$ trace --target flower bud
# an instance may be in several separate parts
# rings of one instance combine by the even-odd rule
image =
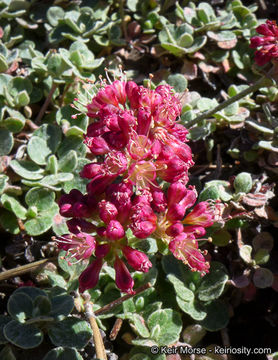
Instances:
[[[99,258],[95,260],[80,274],[79,279],[79,290],[82,294],[85,290],[93,288],[97,285],[99,278],[99,274],[102,267],[102,260],[103,259]]]
[[[128,246],[124,246],[122,249],[124,255],[129,265],[135,269],[137,271],[148,272],[150,267],[152,267],[152,264],[148,258],[148,256],[142,252],[132,248]]]
[[[108,225],[106,229],[106,236],[111,240],[118,240],[124,237],[125,235],[125,231],[123,227],[119,222],[115,220],[111,220]]]
[[[113,220],[117,217],[118,213],[118,211],[115,205],[109,201],[103,200],[99,203],[99,215],[102,221],[106,223],[107,224],[112,220]]]
[[[134,282],[131,276],[131,275],[123,261],[117,257],[114,263],[115,273],[116,271],[116,277],[115,281],[117,286],[120,290],[129,294],[133,294],[134,292],[133,290]]]

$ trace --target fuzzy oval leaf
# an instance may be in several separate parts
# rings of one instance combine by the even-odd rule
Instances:
[[[253,276],[253,281],[255,286],[259,288],[264,288],[269,287],[272,285],[274,278],[273,274],[269,269],[263,268],[257,268]]]
[[[24,160],[12,160],[10,164],[10,166],[13,170],[16,173],[20,176],[25,179],[32,180],[38,180],[44,177],[42,176],[43,170],[38,165],[30,161]]]
[[[169,85],[173,86],[174,90],[177,92],[184,92],[187,87],[187,79],[183,76],[185,75],[179,74],[174,74],[169,76],[167,81],[169,84]]]
[[[14,97],[16,97],[20,92],[25,91],[28,93],[26,94],[31,94],[32,90],[33,87],[31,82],[29,79],[21,77],[16,77],[12,78],[7,87],[10,94]]]
[[[74,302],[72,297],[68,295],[60,295],[51,298],[51,305],[52,309],[50,313],[52,316],[56,317],[60,315],[66,316],[70,314],[74,306]]]
[[[221,263],[213,262],[212,261],[210,271],[207,275],[206,274],[202,280],[200,287],[198,289],[198,296],[199,300],[204,301],[210,301],[218,298],[222,293],[224,289],[226,283],[228,279],[228,275],[226,273],[225,268]]]
[[[77,350],[73,348],[69,348],[57,347],[48,352],[43,359],[44,360],[70,360],[68,359],[75,360],[83,360],[82,356],[79,354]]]
[[[35,300],[37,296],[45,296],[46,298],[47,294],[44,291],[36,287],[26,286],[25,287],[21,287],[15,290],[13,294],[24,294],[29,296],[33,301]]]
[[[24,220],[26,218],[26,214],[27,210],[22,206],[18,200],[11,196],[6,194],[3,194],[1,197],[1,202],[6,209],[13,212],[17,217]]]
[[[238,174],[235,179],[233,184],[235,189],[237,193],[241,192],[248,193],[252,188],[252,178],[250,174],[245,172],[241,172],[243,173]]]
[[[21,348],[26,349],[31,349],[36,347],[40,345],[43,339],[43,333],[36,326],[27,324],[22,324],[15,320],[13,320],[7,324],[4,328],[4,333],[6,338],[13,344]]]
[[[145,323],[145,321],[143,317],[141,315],[137,314],[133,314],[133,315],[132,319],[137,332],[138,332],[139,335],[144,338],[149,338],[150,336],[150,334],[148,329]]]
[[[52,207],[55,200],[55,193],[52,191],[48,189],[38,187],[34,187],[28,191],[25,197],[25,202],[26,202],[28,206],[36,206],[39,211],[42,211],[47,210]]]
[[[198,321],[202,320],[206,317],[206,313],[204,307],[199,304],[198,302],[194,301],[185,301],[183,300],[179,297],[176,298],[177,302],[181,310],[190,315],[193,319]]]
[[[53,325],[49,331],[49,336],[53,344],[57,346],[64,346],[75,347],[79,349],[83,348],[88,342],[92,336],[92,332],[90,327],[87,322],[73,317],[69,317]]]
[[[14,293],[9,299],[7,306],[9,314],[16,320],[23,323],[26,318],[30,318],[32,315],[33,307],[33,303],[31,298],[27,295],[23,293]]]
[[[27,233],[32,236],[36,236],[40,235],[44,233],[51,228],[53,216],[48,216],[40,215],[35,218],[27,221],[26,221],[24,225]]]
[[[53,6],[49,8],[46,15],[48,20],[50,24],[54,27],[58,25],[60,19],[63,19],[64,16],[64,12],[62,8],[58,6]]]
[[[5,344],[9,341],[5,338],[3,330],[6,324],[7,324],[13,319],[9,316],[5,315],[0,315],[0,345]]]
[[[65,172],[70,172],[74,171],[77,166],[78,162],[77,154],[76,151],[72,150],[71,150],[59,160],[58,165],[60,171]]]
[[[45,140],[47,144],[47,147],[52,151],[50,152],[55,153],[60,144],[62,136],[62,133],[61,128],[55,125],[49,124],[43,124],[40,128],[34,131],[33,135],[41,138]]]
[[[0,130],[0,156],[7,155],[10,153],[13,147],[14,143],[14,141],[12,133],[6,129],[2,128]]]
[[[192,301],[194,298],[194,293],[184,285],[185,284],[174,275],[173,274],[169,274],[168,273],[167,278],[173,285],[177,296],[181,298],[182,300],[187,301]]]
[[[46,141],[40,137],[36,136],[32,136],[27,146],[27,151],[29,156],[36,164],[41,165],[46,165],[48,156],[52,153],[50,148],[47,145]]]
[[[240,248],[239,252],[240,256],[247,264],[251,263],[252,259],[251,255],[252,251],[252,247],[249,245],[244,245]]]
[[[178,341],[182,327],[181,317],[179,313],[170,309],[165,309],[161,310],[158,310],[151,314],[147,321],[149,329],[152,331],[153,328],[158,325],[160,326],[160,331],[154,339],[160,345],[168,345]]]

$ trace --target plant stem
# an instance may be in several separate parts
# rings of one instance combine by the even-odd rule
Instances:
[[[122,303],[126,300],[138,294],[151,287],[152,285],[149,283],[148,283],[144,285],[135,290],[134,294],[128,294],[117,299],[108,304],[101,308],[95,311],[95,315],[100,315],[108,311],[109,311],[116,306],[121,304]]]
[[[217,112],[220,111],[235,102],[243,98],[249,94],[256,91],[262,87],[271,85],[272,83],[270,79],[265,77],[262,77],[256,82],[252,85],[242,91],[234,96],[231,97],[218,105],[214,108],[198,116],[194,119],[185,124],[187,128],[191,127],[196,124],[200,121],[205,119],[208,118],[213,115]]]
[[[53,258],[44,259],[28,264],[12,269],[0,273],[0,281],[6,280],[13,277],[18,276],[33,270],[49,262],[57,260],[57,257],[51,257]]]
[[[40,122],[44,114],[47,109],[49,104],[56,89],[58,85],[54,83],[53,83],[52,87],[44,103],[39,112],[39,113],[36,118],[35,122],[38,123]]]
[[[92,303],[89,301],[85,303],[85,307],[86,315],[90,323],[90,325],[93,331],[93,337],[95,346],[96,356],[99,359],[103,360],[107,360],[105,349],[103,342],[102,337],[100,333],[99,328],[96,321],[94,313],[93,314]]]

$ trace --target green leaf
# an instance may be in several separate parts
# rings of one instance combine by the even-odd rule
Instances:
[[[50,24],[54,27],[58,25],[59,21],[60,20],[64,18],[64,13],[63,9],[59,6],[53,6],[49,8],[46,15],[48,20]]]
[[[36,326],[27,324],[22,324],[15,320],[13,320],[7,324],[4,328],[4,333],[6,338],[13,344],[21,348],[25,349],[29,349],[34,348],[40,345],[43,339],[43,333]]]
[[[221,295],[223,291],[228,278],[225,267],[220,263],[216,262],[212,262],[209,274],[206,274],[203,278],[200,286],[197,291],[197,295],[200,301],[210,301],[216,299]]]
[[[4,229],[8,232],[15,235],[18,234],[19,234],[20,230],[18,226],[18,224],[16,216],[9,211],[7,211],[3,209],[2,211],[1,209],[0,219],[0,223],[3,228]]]
[[[58,170],[58,161],[56,156],[54,155],[52,155],[48,157],[47,161],[47,165],[46,170],[50,172],[52,174],[57,174]]]
[[[150,334],[148,329],[145,323],[145,321],[143,317],[138,314],[133,314],[133,317],[132,317],[135,328],[138,333],[141,337],[148,338],[150,337]]]
[[[0,195],[4,192],[9,179],[8,176],[4,175],[0,175]]]
[[[219,191],[217,186],[209,186],[209,187],[201,191],[200,195],[199,196],[199,201],[205,201],[209,199],[216,200],[214,199],[219,199],[220,197]]]
[[[71,150],[59,160],[58,165],[60,171],[65,172],[70,172],[74,171],[77,166],[78,160],[76,151],[72,150]]]
[[[7,324],[12,320],[10,316],[4,315],[0,315],[0,345],[5,344],[9,341],[5,338],[3,330],[5,325]]]
[[[238,174],[235,179],[233,185],[237,193],[241,192],[248,193],[252,188],[252,178],[250,174],[245,172],[241,172],[243,173]]]
[[[6,72],[7,71],[9,67],[5,58],[1,53],[0,56],[0,73]]]
[[[185,53],[191,54],[196,52],[202,48],[206,43],[207,42],[207,38],[204,34],[203,36],[199,36],[195,38],[193,44],[189,47],[184,49],[185,51]]]
[[[51,309],[51,304],[48,298],[45,296],[40,295],[39,297],[38,295],[34,301],[34,308],[32,314],[32,318],[41,317],[48,315]]]
[[[73,179],[69,181],[68,181],[64,184],[63,188],[66,193],[69,193],[72,189],[76,189],[84,193],[86,192],[86,185],[88,184],[89,180],[84,178],[81,178],[79,174],[82,169],[83,169],[84,165],[85,165],[91,162],[89,159],[83,158],[79,158],[78,161],[77,168],[76,166],[75,170],[72,175],[73,175]]]
[[[240,248],[239,253],[241,258],[248,264],[249,264],[253,261],[252,260],[251,254],[253,249],[252,248],[250,245],[244,245]]]
[[[30,161],[24,160],[12,160],[10,164],[10,166],[13,170],[16,173],[22,177],[22,178],[32,180],[38,180],[42,178],[43,169],[42,169],[37,165],[34,163]]]
[[[188,314],[195,320],[199,321],[204,319],[206,316],[207,315],[205,310],[204,308],[199,302],[195,301],[185,301],[180,298],[181,297],[177,297],[177,302],[182,311],[183,311]]]
[[[179,340],[180,333],[182,329],[182,323],[181,318],[179,313],[170,309],[165,309],[161,310],[158,310],[153,313],[149,317],[147,321],[149,329],[152,331],[155,327],[160,326],[160,331],[155,333],[154,340],[160,345],[168,345],[174,343]]]
[[[260,268],[256,269],[254,274],[253,277],[253,281],[255,286],[259,288],[266,288],[271,286],[273,282],[274,278],[273,274],[269,269],[263,268]]]
[[[16,95],[15,100],[16,105],[21,107],[24,106],[28,105],[30,101],[30,98],[26,90],[24,90],[20,92]]]
[[[214,20],[215,20],[216,17],[213,8],[208,3],[202,2],[198,5],[197,12],[198,18],[204,23],[206,24]]]
[[[11,151],[13,147],[14,143],[14,141],[12,133],[6,129],[2,128],[0,128],[0,156],[4,155],[8,155]]]
[[[27,151],[29,156],[36,164],[41,165],[46,165],[48,156],[51,155],[52,151],[51,150],[47,145],[46,141],[40,137],[36,136],[32,136],[32,137],[29,141],[27,147]]]
[[[14,319],[20,321],[18,322],[23,322],[28,318],[32,317],[33,305],[32,299],[27,295],[23,293],[14,293],[9,299],[7,307],[9,313]]]
[[[78,154],[79,156],[84,157],[85,154],[87,149],[85,144],[83,143],[83,139],[79,138],[81,137],[73,136],[67,136],[69,137],[65,138],[59,147],[57,152],[59,157],[60,158],[67,154],[70,150],[75,150]]]
[[[181,35],[177,42],[178,46],[186,48],[190,47],[193,43],[194,39],[193,39],[192,35],[189,34],[189,33],[185,33]]]
[[[26,94],[31,94],[33,86],[32,87],[32,82],[27,78],[19,77],[16,77],[12,78],[7,87],[10,94],[11,95],[14,97],[15,97],[20,93],[23,91],[25,91],[28,93]]]
[[[178,57],[181,57],[186,53],[186,49],[177,45],[176,45],[169,43],[164,43],[160,45],[162,46],[162,47],[174,55]]]
[[[53,344],[57,346],[68,346],[75,347],[78,349],[85,347],[92,335],[91,329],[87,322],[73,317],[69,317],[53,325],[49,331],[49,336]]]
[[[61,183],[69,181],[73,179],[73,174],[69,173],[57,173],[59,174],[55,174],[49,175],[43,178],[40,182],[42,185],[46,185],[53,186],[57,185]]]
[[[44,273],[47,275],[49,282],[52,286],[52,287],[57,286],[57,287],[66,289],[67,287],[67,283],[64,279],[63,276],[56,274],[50,271],[46,270]]]
[[[73,348],[69,348],[57,347],[48,352],[43,359],[44,360],[70,360],[68,359],[75,360],[83,360],[82,356],[79,354],[77,350]]]
[[[66,316],[67,316],[70,314],[74,307],[74,302],[72,297],[68,295],[60,295],[51,298],[51,305],[52,309],[50,313],[51,316],[57,317],[61,315]]]
[[[213,331],[217,331],[226,327],[229,321],[229,316],[228,307],[224,302],[220,300],[217,300],[210,303],[205,307],[207,314],[207,315],[201,322],[200,320],[200,325],[204,327],[206,330]]]
[[[181,74],[174,74],[169,76],[167,81],[169,84],[169,85],[173,86],[175,91],[178,92],[184,92],[187,87],[187,79]]]
[[[58,263],[61,269],[67,273],[72,277],[76,277],[80,275],[82,271],[86,268],[87,265],[80,262],[76,264],[69,265],[67,260],[65,258],[66,250],[65,252],[64,250],[60,252],[58,258]]]
[[[53,191],[43,188],[38,187],[34,187],[27,192],[25,196],[25,201],[28,206],[36,206],[39,211],[42,211],[50,209],[53,205],[55,200],[55,194]]]
[[[45,140],[47,144],[47,146],[51,151],[54,154],[58,148],[61,142],[62,137],[62,133],[61,128],[55,125],[49,124],[43,124],[40,128],[34,131],[33,135],[41,138]]]
[[[232,235],[226,230],[220,229],[220,230],[212,234],[213,244],[217,246],[227,246],[232,238]]]
[[[184,285],[185,284],[174,275],[173,274],[169,274],[168,273],[167,278],[173,285],[177,296],[178,296],[183,300],[188,301],[192,301],[194,298],[194,293]]]
[[[53,218],[60,208],[58,206],[55,202],[52,207],[49,210],[40,212],[37,217],[30,220],[26,221],[24,225],[27,233],[32,236],[37,236],[42,234],[51,228],[53,220]]]
[[[236,39],[236,35],[231,31],[222,31],[216,32],[208,31],[207,33],[208,37],[218,42],[226,41],[230,41]]]
[[[26,214],[27,210],[20,204],[18,200],[11,196],[6,194],[3,194],[1,197],[1,202],[6,209],[13,212],[17,217],[24,220],[26,218]]]
[[[47,65],[48,72],[49,72],[51,76],[60,78],[59,77],[68,69],[69,69],[69,65],[65,62],[60,54],[52,54],[48,60]]]
[[[29,287],[21,287],[15,290],[13,294],[24,294],[29,296],[33,301],[39,296],[46,296],[47,298],[47,294],[42,290],[36,287],[32,287],[28,286]]]
[[[25,119],[23,115],[19,112],[15,110],[9,109],[8,108],[8,112],[10,116],[4,119],[3,124],[7,129],[14,133],[20,132],[23,128],[25,124]]]

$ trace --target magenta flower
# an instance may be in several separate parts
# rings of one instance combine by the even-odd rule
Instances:
[[[256,28],[257,33],[264,36],[261,37],[259,36],[252,37],[250,45],[251,48],[259,48],[255,53],[255,60],[258,65],[262,66],[271,61],[271,59],[278,59],[278,28],[275,21],[267,20],[266,23],[261,25]]]
[[[96,286],[101,268],[105,263],[114,264],[116,275],[116,285],[121,291],[132,294],[134,282],[126,264],[138,271],[147,272],[152,265],[146,254],[129,246],[130,230],[137,239],[145,239],[151,236],[159,242],[163,241],[176,258],[187,264],[191,269],[204,273],[208,272],[209,266],[198,246],[198,240],[205,235],[205,228],[212,225],[214,218],[209,204],[205,201],[195,205],[197,194],[193,187],[186,187],[188,180],[188,170],[194,164],[190,147],[186,144],[188,132],[186,128],[176,122],[181,113],[181,102],[170,86],[166,85],[159,86],[154,90],[140,86],[131,81],[117,80],[107,85],[103,80],[95,96],[87,106],[87,115],[92,119],[83,140],[90,150],[92,162],[83,167],[80,176],[89,180],[86,195],[75,189],[66,195],[62,195],[59,202],[61,215],[69,218],[67,224],[71,234],[57,238],[59,248],[66,250],[69,257],[80,261],[94,255],[95,258],[79,278],[81,292]]]
[[[123,246],[122,251],[128,263],[131,267],[137,271],[148,272],[150,267],[152,267],[152,264],[148,258],[147,255],[142,252],[132,248],[128,246]]]
[[[209,263],[206,261],[204,256],[198,247],[198,243],[192,234],[191,236],[185,233],[181,233],[170,242],[169,247],[170,250],[176,258],[180,260],[184,263],[188,265],[193,271],[199,271],[203,275],[209,271]]]
[[[133,294],[134,292],[133,290],[134,282],[131,276],[131,275],[123,261],[117,256],[115,261],[114,264],[116,275],[115,281],[117,286],[120,290],[129,294]]]
[[[69,234],[58,237],[56,240],[58,244],[58,248],[67,252],[65,259],[70,263],[71,259],[74,258],[80,260],[86,259],[90,257],[95,249],[95,238],[88,234],[79,232],[81,233],[75,234]]]
[[[103,262],[102,258],[98,258],[92,262],[81,274],[79,277],[79,290],[81,293],[88,289],[94,288],[97,284],[99,279],[99,274],[101,270],[103,263]]]

